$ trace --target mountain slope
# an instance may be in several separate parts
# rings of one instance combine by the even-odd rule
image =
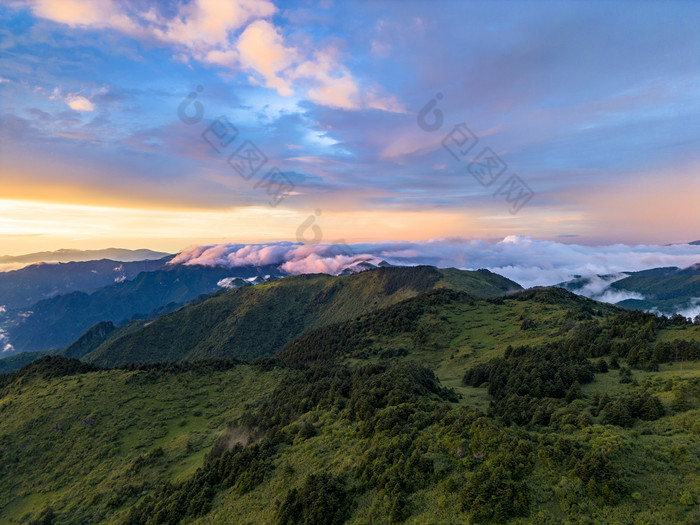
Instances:
[[[422,266],[380,268],[337,278],[323,274],[294,276],[225,293],[158,319],[137,331],[103,345],[87,356],[86,360],[105,366],[134,361],[153,362],[221,358],[253,359],[272,355],[305,330],[356,317],[366,312],[386,306],[438,287],[472,290],[476,296],[498,296],[521,288],[516,283],[486,271],[470,272]]]

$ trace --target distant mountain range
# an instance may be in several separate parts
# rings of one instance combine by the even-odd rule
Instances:
[[[18,270],[0,273],[0,305],[7,309],[26,308],[42,300],[77,291],[89,293],[105,286],[134,279],[139,273],[153,271],[163,267],[170,257],[161,259],[126,262],[109,259],[81,262],[55,263],[35,263]]]
[[[597,300],[617,304],[626,308],[651,311],[669,316],[678,313],[687,317],[694,317],[700,313],[700,263],[687,268],[667,267],[634,272],[628,272],[612,275],[601,275],[581,277],[556,285],[571,291]]]
[[[15,256],[4,255],[0,257],[0,264],[13,263],[61,262],[76,262],[93,261],[101,259],[109,259],[124,262],[130,262],[154,259],[161,259],[172,254],[144,249],[133,250],[113,248],[98,250],[85,250],[63,249],[55,251],[47,251]]]
[[[244,267],[231,269],[218,267],[186,266],[179,265],[165,266],[160,262],[156,271],[142,271],[130,280],[121,280],[91,292],[76,291],[42,300],[28,307],[8,309],[0,317],[0,330],[4,331],[4,342],[13,346],[5,351],[6,356],[13,352],[43,350],[62,347],[72,342],[92,326],[102,321],[110,321],[116,324],[122,324],[135,318],[150,319],[169,312],[198,297],[221,289],[226,279],[237,278],[258,278],[260,274],[271,276],[276,275],[273,268]],[[243,281],[236,285],[249,284]]]
[[[201,296],[209,295],[223,289],[233,289],[263,283],[268,280],[286,276],[276,265],[230,267],[171,264],[172,255],[161,259],[127,262],[105,260],[48,264],[44,263],[33,264],[20,270],[0,273],[0,355],[7,356],[24,351],[41,351],[61,348],[73,342],[92,326],[104,321],[120,326],[134,319],[151,320],[177,309]],[[349,263],[342,273],[346,275],[377,267],[370,262],[360,261]],[[379,266],[389,266],[383,262]]]

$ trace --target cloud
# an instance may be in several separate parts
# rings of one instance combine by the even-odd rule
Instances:
[[[679,309],[677,313],[685,317],[693,319],[700,314],[700,296],[692,299],[687,303],[687,307]]]
[[[118,10],[115,4],[110,0],[102,0],[98,3],[91,0],[32,0],[28,3],[36,16],[72,26],[108,26],[110,18],[117,14]]]
[[[0,352],[14,352],[15,350],[13,346],[9,342],[9,337],[8,333],[4,330],[0,328]]]
[[[93,112],[96,108],[95,104],[88,98],[82,95],[81,92],[70,92],[63,94],[60,88],[56,87],[49,96],[49,100],[60,101],[66,104],[75,111],[84,112]],[[48,117],[48,114],[41,112],[44,118]],[[102,93],[101,89],[98,93]]]
[[[601,295],[593,298],[599,301],[614,304],[616,304],[622,301],[631,299],[640,300],[646,299],[644,295],[636,292],[631,292],[623,290],[618,290],[610,289]]]
[[[290,274],[323,273],[333,275],[337,275],[341,273],[346,269],[360,262],[368,262],[377,265],[381,260],[368,254],[350,255],[340,254],[332,255],[333,247],[329,246],[330,250],[323,253],[310,253],[283,263],[279,268],[283,271]]]
[[[669,309],[667,308],[660,309],[655,307],[649,310],[652,314],[669,316],[675,313],[682,315],[684,317],[694,320],[696,316],[700,315],[700,297],[695,297],[684,303],[677,304]]]
[[[95,110],[95,105],[91,101],[84,97],[79,95],[70,95],[66,97],[65,101],[71,109],[76,111],[87,112],[91,112]]]
[[[277,266],[279,270],[288,274],[324,273],[336,275],[356,263],[366,261],[376,264],[382,261],[369,253],[355,253],[347,247],[336,245],[305,245],[297,243],[277,243],[244,245],[240,244],[227,244],[192,247],[178,254],[169,264],[216,266],[232,268],[247,266]]]
[[[352,110],[367,108],[380,110],[392,113],[406,113],[406,108],[393,96],[381,94],[381,88],[374,86],[361,90],[357,81],[351,73],[341,65],[337,56],[338,52],[331,47],[314,53],[312,58],[299,63],[289,74],[292,78],[308,85],[307,97],[317,104],[333,108]]]
[[[355,109],[360,107],[359,89],[355,80],[349,73],[338,66],[334,55],[330,50],[315,52],[313,59],[302,62],[294,72],[295,78],[309,80],[311,84],[308,94],[309,98],[317,104],[344,109]]]
[[[365,97],[365,103],[367,107],[393,113],[407,113],[406,107],[394,96],[380,94],[373,88],[369,88]]]
[[[368,86],[363,95],[356,78],[338,60],[336,50],[330,46],[314,51],[314,41],[305,42],[303,50],[287,44],[281,29],[268,20],[279,11],[269,0],[196,0],[181,3],[174,12],[165,13],[155,7],[142,10],[139,3],[104,0],[97,2],[86,0],[16,0],[15,5],[27,5],[36,16],[73,27],[88,29],[111,29],[141,40],[157,41],[176,47],[175,55],[186,61],[190,59],[252,74],[251,79],[255,81],[260,77],[264,86],[276,90],[281,96],[290,97],[302,89],[308,99],[319,105],[350,110],[370,108],[388,112],[405,112],[405,108],[394,95],[382,94],[381,88]],[[91,102],[83,97],[78,97],[68,104],[77,111],[92,111],[94,107]]]
[[[655,245],[627,245],[587,246],[539,240],[516,236],[508,236],[498,243],[479,240],[443,239],[420,242],[361,243],[349,245],[307,245],[285,242],[261,244],[225,244],[193,247],[180,253],[173,259],[172,264],[219,266],[229,267],[274,265],[291,274],[314,272],[337,274],[349,265],[364,260],[376,263],[382,260],[398,265],[416,265],[421,264],[468,269],[485,268],[505,276],[526,287],[541,285],[553,285],[579,276],[616,275],[611,281],[593,278],[589,293],[604,294],[607,286],[624,271],[636,271],[664,266],[687,267],[700,261],[700,246],[684,245],[659,246]]]
[[[240,36],[237,43],[237,48],[241,65],[246,68],[253,69],[264,77],[266,86],[277,90],[280,95],[289,96],[293,94],[293,89],[288,80],[282,78],[277,75],[290,66],[296,57],[296,50],[285,46],[281,35],[273,24],[265,20],[258,20],[248,25]]]
[[[197,49],[203,47],[226,47],[229,42],[229,35],[243,27],[249,21],[272,16],[276,11],[275,5],[266,0],[237,0],[231,1],[209,0],[195,0],[182,6],[176,16],[166,21],[151,10],[143,17],[149,21],[164,25],[164,28],[154,28],[154,34],[163,41],[180,44],[192,49]]]
[[[615,304],[628,299],[642,300],[646,297],[641,293],[611,288],[612,284],[629,276],[629,274],[623,273],[602,276],[596,275],[590,275],[585,277],[585,284],[580,288],[574,291],[578,294],[600,301]]]

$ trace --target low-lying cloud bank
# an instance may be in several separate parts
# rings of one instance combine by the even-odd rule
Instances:
[[[525,237],[509,236],[499,242],[488,242],[479,240],[443,239],[420,242],[359,243],[350,245],[308,245],[286,242],[259,244],[226,244],[194,247],[183,251],[172,260],[172,264],[236,267],[251,265],[258,266],[274,265],[287,274],[316,273],[340,274],[346,267],[361,261],[377,264],[383,260],[396,265],[429,265],[467,269],[485,268],[509,278],[526,287],[556,284],[578,276],[611,275],[660,267],[674,266],[684,268],[700,262],[700,246],[684,244],[666,246],[650,245],[626,245],[588,246],[530,239]],[[601,293],[610,285],[608,281],[599,283]]]

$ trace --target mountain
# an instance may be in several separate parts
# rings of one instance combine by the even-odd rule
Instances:
[[[693,317],[700,312],[700,263],[687,268],[665,267],[635,272],[626,272],[616,275],[579,277],[571,281],[558,284],[558,286],[595,299],[614,303],[627,308],[652,311],[667,315],[678,313],[687,317]]]
[[[60,354],[68,358],[80,358],[97,348],[100,344],[104,343],[107,339],[116,329],[115,325],[110,321],[102,321],[91,328],[75,341],[60,351]]]
[[[132,361],[149,362],[225,358],[253,359],[272,355],[306,330],[349,319],[370,311],[387,306],[432,289],[443,287],[467,291],[475,297],[494,297],[521,290],[520,285],[483,269],[475,272],[421,266],[417,267],[385,267],[338,277],[321,274],[293,276],[224,293],[155,320],[139,330],[104,344],[84,358],[103,367]]]
[[[17,263],[58,262],[67,262],[90,261],[105,259],[124,262],[133,262],[147,260],[159,260],[171,256],[171,254],[144,249],[134,250],[112,248],[99,250],[81,250],[63,249],[55,251],[37,252],[36,253],[14,256],[5,255],[0,257],[0,264]]]
[[[41,300],[76,291],[90,292],[114,283],[133,279],[141,272],[154,271],[163,267],[169,258],[156,260],[147,260],[132,262],[124,262],[108,259],[81,262],[32,264],[16,271],[0,272],[0,305],[7,309],[27,308]]]
[[[265,524],[418,523],[524,524],[529,523],[696,523],[698,509],[700,390],[700,326],[600,303],[554,287],[504,293],[509,284],[485,273],[445,273],[429,268],[386,268],[315,283],[322,276],[287,278],[225,293],[201,303],[267,289],[266,293],[249,295],[248,308],[271,312],[269,294],[283,301],[292,298],[291,289],[298,288],[329,308],[318,308],[315,315],[333,317],[329,309],[334,303],[313,290],[345,295],[348,319],[304,331],[273,358],[250,363],[231,360],[143,364],[107,369],[59,356],[47,356],[0,380],[0,522],[145,524],[150,523],[260,523]],[[491,298],[477,298],[454,286],[458,277],[462,285],[471,278],[483,292],[492,281]],[[193,323],[206,321],[203,310],[186,306]],[[385,305],[366,311],[382,291]],[[113,334],[105,327],[93,330],[96,339]],[[171,333],[174,343],[184,334]]]
[[[49,355],[54,355],[60,352],[57,350],[49,350],[47,351],[23,352],[10,355],[0,358],[0,375],[14,372],[20,369],[24,366],[36,360]]]
[[[256,277],[261,269],[248,267],[230,269],[214,267],[172,265],[156,271],[139,273],[134,279],[114,283],[91,293],[75,292],[40,301],[28,308],[7,310],[0,320],[0,329],[5,331],[5,339],[18,351],[44,350],[66,346],[95,324],[105,320],[120,324],[135,318],[148,319],[170,312],[204,294],[210,294],[220,289],[219,281],[233,277]],[[269,275],[274,269],[263,267],[262,271]]]

